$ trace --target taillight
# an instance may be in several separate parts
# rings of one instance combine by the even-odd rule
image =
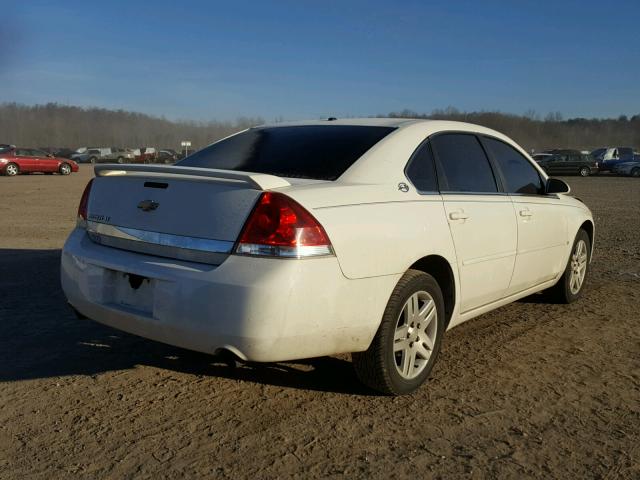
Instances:
[[[284,194],[272,192],[263,192],[246,222],[241,233],[236,250],[237,254],[298,258],[333,254],[331,244],[325,230],[311,214],[295,201]]]
[[[84,190],[78,207],[77,218],[77,226],[82,228],[86,228],[87,224],[86,224],[88,213],[87,214],[88,204],[89,198],[93,180],[92,178],[87,184]]]

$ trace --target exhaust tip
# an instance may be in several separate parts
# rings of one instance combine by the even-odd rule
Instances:
[[[238,364],[247,361],[242,355],[235,351],[235,348],[231,347],[223,347],[217,348],[214,352],[214,356],[223,363],[232,368],[237,368]]]

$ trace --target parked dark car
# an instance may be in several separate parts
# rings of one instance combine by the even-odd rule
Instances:
[[[60,148],[58,149],[57,149],[52,152],[55,157],[71,159],[71,157],[75,152],[75,150],[68,148]]]
[[[39,147],[39,150],[43,151],[54,156],[54,157],[72,159],[72,156],[77,152],[74,150],[69,148],[59,147]]]
[[[619,175],[635,177],[640,177],[640,155],[636,155],[633,161],[630,161],[619,163],[613,167],[612,172]]]
[[[172,164],[179,160],[179,154],[175,150],[169,149],[163,149],[158,152],[156,159],[156,163]]]
[[[90,148],[81,153],[74,153],[71,157],[71,159],[79,163],[96,163],[102,157],[102,153],[100,149],[96,148]]]
[[[589,154],[584,154],[576,150],[552,150],[544,153],[550,154],[544,157],[539,156],[533,158],[549,175],[579,175],[585,177],[598,172],[598,165],[594,158]]]

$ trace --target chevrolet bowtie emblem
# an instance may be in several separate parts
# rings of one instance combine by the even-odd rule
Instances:
[[[146,212],[155,210],[158,208],[159,204],[158,202],[151,200],[142,200],[137,206],[137,208],[141,209],[141,210]]]

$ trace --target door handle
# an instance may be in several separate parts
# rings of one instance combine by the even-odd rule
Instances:
[[[533,212],[531,210],[527,209],[524,209],[519,211],[520,216],[525,217],[529,217],[533,216]]]
[[[463,210],[459,210],[457,211],[453,211],[449,213],[449,218],[452,220],[465,220],[469,218],[469,217]]]

